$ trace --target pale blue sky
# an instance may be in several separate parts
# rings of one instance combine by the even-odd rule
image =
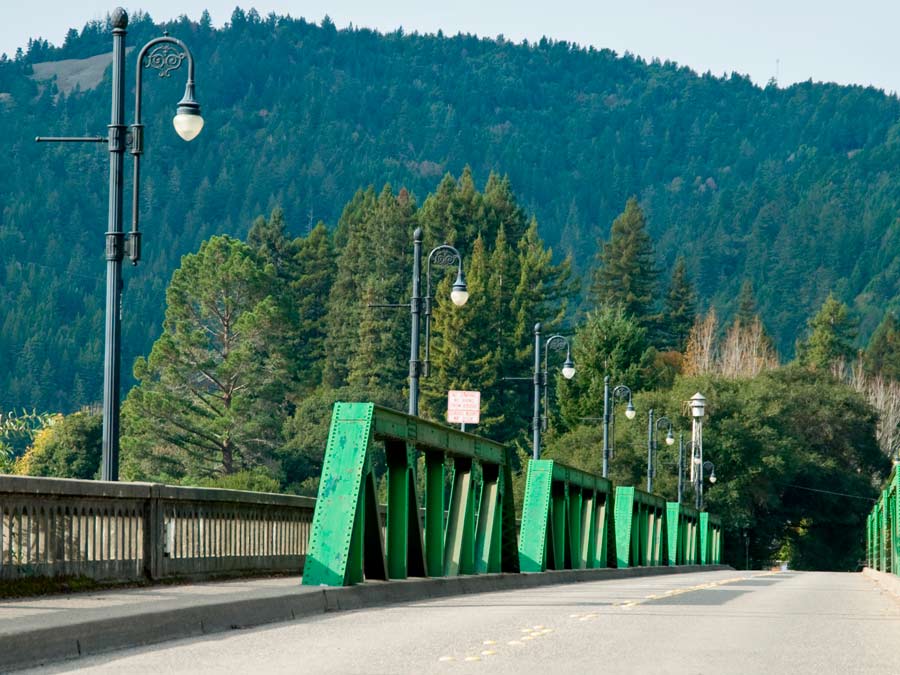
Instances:
[[[618,0],[554,0],[545,2],[497,0],[444,0],[435,3],[422,0],[261,0],[240,3],[246,10],[254,5],[262,16],[273,11],[318,21],[327,13],[340,28],[350,23],[389,31],[401,26],[408,31],[455,33],[461,31],[492,37],[502,33],[510,40],[539,39],[542,35],[641,55],[673,60],[701,71],[745,73],[763,84],[779,70],[779,83],[785,85],[808,79],[872,85],[891,91],[900,91],[900,2],[861,0],[853,2],[829,0]],[[0,0],[0,52],[11,54],[30,37],[40,36],[58,45],[70,27],[81,28],[86,21],[104,17],[116,4],[101,0],[43,0],[39,14],[24,1]],[[218,27],[228,20],[238,0],[143,0],[125,9],[145,9],[156,21],[184,14],[195,20],[206,7]]]

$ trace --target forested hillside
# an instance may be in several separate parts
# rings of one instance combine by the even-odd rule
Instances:
[[[225,233],[244,239],[255,217],[281,206],[289,233],[306,237],[320,220],[332,229],[360,186],[392,184],[394,196],[404,188],[421,205],[448,172],[459,177],[467,164],[480,187],[492,171],[506,176],[520,206],[536,218],[541,236],[558,260],[572,252],[576,274],[588,275],[598,246],[630,195],[638,196],[665,280],[681,254],[702,306],[716,306],[725,318],[734,314],[743,281],[752,281],[763,320],[783,356],[790,356],[808,318],[831,291],[860,315],[863,338],[900,299],[900,187],[900,101],[873,89],[813,84],[759,88],[742,76],[699,75],[685,68],[547,40],[532,45],[476,38],[377,33],[236,11],[226,29],[214,30],[207,19],[156,26],[148,16],[131,16],[129,44],[138,46],[165,29],[190,44],[197,61],[197,90],[207,127],[188,145],[173,133],[170,120],[183,89],[183,72],[167,80],[148,76],[144,88],[145,156],[141,197],[145,259],[137,269],[125,269],[123,346],[126,375],[136,357],[147,354],[161,331],[167,286],[184,253],[195,252],[212,234]],[[107,25],[92,24],[71,33],[61,48],[34,41],[27,52],[0,62],[0,307],[0,407],[68,411],[99,398],[102,374],[103,236],[106,224],[107,154],[102,146],[35,145],[35,135],[104,134],[109,112],[109,72],[98,87],[61,93],[55,83],[33,79],[35,64],[92,57],[111,48]],[[485,242],[486,255],[496,247],[496,229]],[[360,252],[358,265],[377,264]],[[527,231],[519,216],[517,236]],[[126,71],[133,74],[133,50]]]

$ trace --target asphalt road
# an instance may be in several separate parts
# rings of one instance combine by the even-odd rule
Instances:
[[[900,673],[900,602],[860,574],[725,571],[605,581],[458,597],[407,605],[344,613],[130,650],[53,666],[29,672],[144,673],[459,673],[522,674],[531,673],[875,673]]]

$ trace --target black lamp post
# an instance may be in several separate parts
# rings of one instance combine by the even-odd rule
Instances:
[[[627,397],[628,401],[625,414],[627,419],[633,419],[636,414],[632,401],[632,390],[626,385],[617,385],[611,391],[609,385],[610,376],[606,375],[604,381],[603,439],[603,451],[602,476],[607,479],[614,429],[614,407],[616,399]]]
[[[563,376],[567,379],[571,379],[575,373],[575,368],[571,356],[571,348],[568,339],[561,335],[553,335],[548,337],[544,346],[543,370],[541,370],[541,323],[536,323],[534,327],[534,370],[533,375],[534,395],[532,429],[533,433],[533,459],[540,459],[541,445],[541,433],[545,419],[541,414],[541,399],[544,398],[545,415],[548,408],[547,394],[548,376],[547,353],[552,349],[561,349],[564,345],[566,349],[566,357],[561,370]]]
[[[107,266],[103,407],[102,465],[101,479],[118,481],[121,350],[121,328],[122,260],[126,254],[135,266],[140,259],[141,250],[138,220],[140,156],[143,152],[143,127],[141,120],[142,70],[149,67],[158,70],[160,77],[167,77],[187,59],[188,77],[184,96],[178,104],[173,122],[176,132],[187,142],[199,135],[203,125],[200,108],[194,96],[194,61],[189,49],[182,41],[167,35],[150,41],[139,52],[136,71],[134,124],[127,128],[124,123],[125,79],[125,40],[128,16],[120,6],[111,15],[113,39],[111,119],[107,137],[36,137],[37,142],[84,142],[107,143],[110,157],[108,228],[105,247]],[[133,185],[132,228],[126,240],[122,225],[124,154],[128,146],[134,159]]]
[[[655,457],[657,441],[656,436],[658,429],[665,424],[668,428],[668,432],[666,438],[666,444],[670,445],[674,444],[674,439],[672,423],[667,417],[661,417],[654,422],[654,410],[650,408],[649,413],[648,438],[648,453],[647,476],[647,491],[652,494],[653,480],[655,473]]]
[[[410,415],[418,416],[419,404],[419,382],[420,374],[425,377],[429,375],[430,355],[430,326],[433,297],[431,293],[431,266],[447,267],[457,263],[457,276],[451,291],[451,299],[455,306],[465,306],[469,296],[463,270],[461,253],[455,248],[446,244],[435,247],[428,255],[426,268],[426,296],[421,298],[421,284],[422,228],[418,227],[413,233],[414,250],[412,284],[412,297],[410,305],[411,317],[411,335],[409,381],[409,403],[408,410]],[[420,316],[424,299],[425,319],[425,350],[424,367],[419,358],[420,346]]]

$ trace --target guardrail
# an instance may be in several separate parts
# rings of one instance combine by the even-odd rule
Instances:
[[[900,576],[900,474],[895,467],[885,487],[867,518],[867,566],[873,569],[894,574]]]
[[[572,468],[553,460],[531,460],[528,467],[519,541],[519,564],[522,572],[542,572],[548,570],[598,568],[607,566],[610,553],[614,556],[613,538],[609,536],[611,516],[612,485],[609,480]]]
[[[80,576],[112,582],[175,577],[200,577],[227,573],[296,571],[303,566],[315,500],[306,497],[205,488],[192,488],[143,483],[124,483],[11,476],[0,476],[0,580],[34,577]]]
[[[334,407],[303,578],[304,585],[348,586],[367,579],[401,579],[411,576],[448,576],[518,570],[514,507],[507,449],[492,441],[369,403],[337,402]],[[377,442],[382,442],[387,468],[387,528],[383,537],[377,502],[373,458]],[[424,451],[425,458],[424,532],[418,508],[416,450]],[[445,462],[453,463],[449,501],[445,506]]]

